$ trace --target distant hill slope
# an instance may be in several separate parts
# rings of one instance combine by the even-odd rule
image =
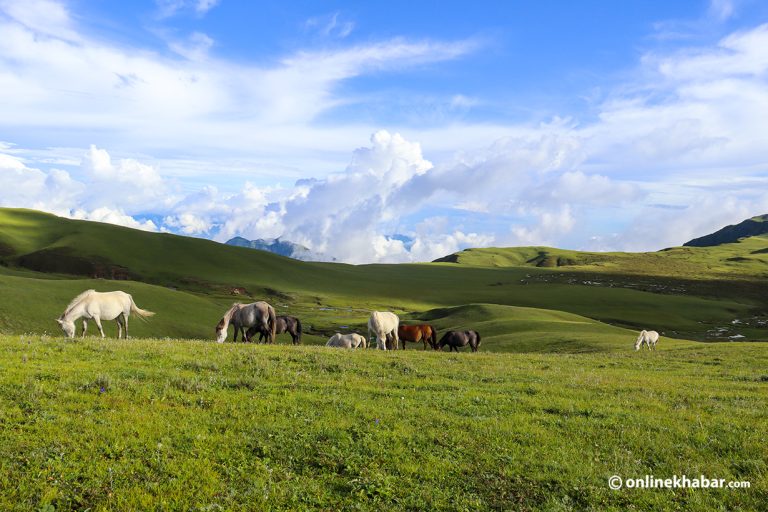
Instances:
[[[661,276],[673,278],[702,279],[743,279],[768,279],[768,234],[741,239],[737,242],[708,247],[674,247],[655,252],[639,253],[607,252],[585,252],[543,247],[478,248],[468,249],[435,260],[435,262],[450,263],[475,267],[532,267],[566,271],[592,272],[646,276]]]
[[[768,234],[768,214],[748,219],[738,224],[727,226],[713,233],[686,242],[683,246],[698,247],[707,247],[736,242],[742,238]]]
[[[322,258],[305,246],[288,241],[278,239],[265,239],[249,240],[238,236],[227,241],[226,245],[238,246],[265,251],[303,261],[320,261]]]

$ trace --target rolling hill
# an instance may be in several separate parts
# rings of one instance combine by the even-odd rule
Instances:
[[[111,225],[67,219],[29,210],[0,209],[0,331],[7,333],[56,332],[54,320],[72,297],[88,287],[103,291],[122,288],[133,294],[139,306],[159,313],[148,324],[132,321],[132,333],[138,336],[210,338],[217,319],[234,300],[268,299],[279,311],[302,317],[308,333],[306,342],[319,343],[336,331],[364,331],[369,310],[389,309],[408,319],[428,318],[442,327],[467,325],[450,319],[461,306],[484,304],[481,313],[462,321],[488,324],[488,350],[545,350],[548,342],[561,349],[569,336],[546,331],[545,324],[558,325],[545,315],[573,314],[588,319],[572,325],[572,350],[584,350],[575,331],[653,327],[671,337],[707,340],[744,336],[748,339],[767,339],[764,323],[766,307],[765,292],[768,240],[759,237],[712,248],[676,248],[655,253],[583,253],[544,248],[475,249],[456,254],[454,262],[395,265],[353,265],[296,261],[270,253],[169,234],[149,233]],[[629,331],[614,330],[618,346],[625,345]],[[534,327],[515,330],[528,315]],[[232,288],[245,288],[246,296],[231,296]]]
[[[741,223],[727,226],[713,233],[686,242],[683,246],[702,247],[713,246],[736,242],[743,238],[768,234],[768,214],[741,221]]]

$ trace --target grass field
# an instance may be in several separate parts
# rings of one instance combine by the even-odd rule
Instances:
[[[768,383],[768,348],[762,344],[736,343],[720,344],[676,343],[654,352],[606,351],[575,354],[518,354],[346,351],[314,347],[268,346],[174,340],[82,340],[16,335],[0,337],[0,507],[4,510],[425,510],[761,510],[768,501],[768,414],[764,405]],[[665,478],[680,474],[751,482],[750,489],[609,490],[609,476],[642,477],[647,474]],[[471,307],[443,317],[477,314]],[[563,322],[582,321],[563,315]]]
[[[756,237],[714,248],[678,248],[647,254],[596,254],[535,247],[464,251],[441,263],[361,266],[300,262],[261,252],[207,241],[60,218],[26,210],[0,210],[0,510],[579,510],[760,510],[768,500],[768,416],[764,405],[768,383],[768,346],[761,343],[705,343],[691,340],[768,340],[768,298],[765,294],[768,239]],[[346,351],[321,347],[334,331],[365,333],[370,310],[393,310],[406,322],[429,322],[440,330],[476,328],[483,336],[479,354],[436,352],[413,343],[401,352]],[[130,292],[139,306],[158,313],[146,322],[131,317],[129,340],[63,339],[54,320],[74,296],[89,288]],[[299,316],[304,326],[304,345],[294,348],[284,336],[278,346],[212,343],[215,324],[233,301],[269,300],[279,313]],[[751,482],[749,489],[609,489],[612,474],[627,478],[689,476]],[[663,333],[658,352],[632,350],[638,328],[653,328]],[[232,287],[246,287],[249,296],[232,297]],[[108,337],[116,334],[115,322],[104,322]]]

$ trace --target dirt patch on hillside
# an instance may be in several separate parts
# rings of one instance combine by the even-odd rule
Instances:
[[[22,267],[39,272],[69,274],[115,280],[128,280],[137,278],[126,268],[98,258],[89,258],[73,254],[72,250],[68,248],[53,248],[38,251],[20,256],[16,259],[16,263]]]

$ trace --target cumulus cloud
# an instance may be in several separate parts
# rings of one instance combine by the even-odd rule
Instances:
[[[37,209],[68,217],[115,224],[151,231],[159,229],[151,220],[141,221],[126,213],[125,208],[132,208],[134,213],[150,210],[161,205],[170,197],[164,194],[165,185],[161,177],[150,167],[131,159],[124,159],[115,164],[105,150],[93,146],[84,154],[80,167],[82,179],[75,178],[67,171],[54,168],[47,171],[28,166],[22,159],[6,152],[9,148],[0,148],[0,205],[7,207],[17,207]]]
[[[100,207],[91,211],[87,211],[79,209],[72,210],[68,216],[72,218],[112,224],[148,231],[157,231],[158,229],[154,222],[150,220],[139,221],[119,210],[114,210],[107,207]]]

